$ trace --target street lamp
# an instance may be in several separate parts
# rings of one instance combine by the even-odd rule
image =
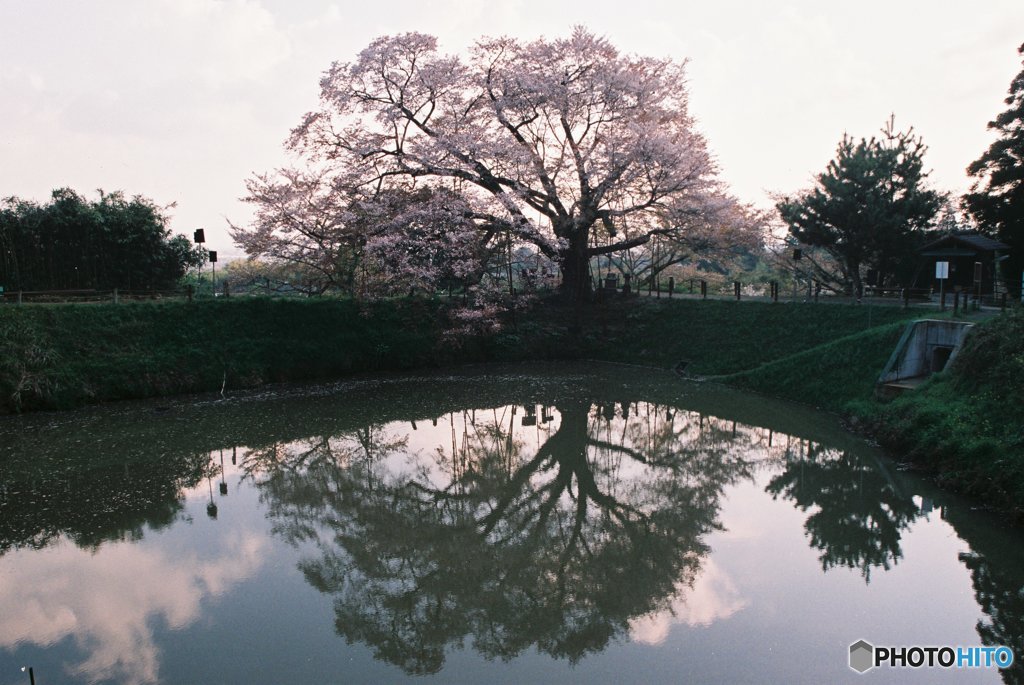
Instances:
[[[210,519],[217,520],[218,508],[214,501],[212,487],[212,477],[208,474],[209,492],[210,499],[206,507],[207,514]]]
[[[228,486],[225,479],[224,457],[223,448],[220,452],[221,468],[221,482],[219,486],[219,491],[222,496],[226,496],[228,493]]]
[[[203,228],[199,228],[194,230],[193,238],[196,245],[203,245],[205,242],[205,232]],[[198,278],[199,276],[199,284],[201,284],[202,276],[202,268],[200,264]]]
[[[213,290],[214,297],[216,297],[216,272],[217,252],[212,250],[208,252],[209,256],[209,260],[211,264],[212,268],[212,272]]]

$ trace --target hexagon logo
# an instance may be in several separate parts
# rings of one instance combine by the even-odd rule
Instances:
[[[873,667],[873,657],[874,647],[869,643],[862,639],[850,645],[849,650],[849,667],[859,673],[864,673]]]

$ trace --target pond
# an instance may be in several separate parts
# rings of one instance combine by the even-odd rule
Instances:
[[[0,419],[0,684],[27,683],[30,665],[38,683],[506,683],[539,682],[622,683],[1018,682],[1023,668],[875,668],[861,676],[849,668],[850,645],[861,639],[877,646],[1008,646],[1019,656],[1024,642],[1024,550],[1020,531],[915,477],[842,428],[835,416],[646,369],[605,365],[532,365],[477,368],[408,377],[389,376],[314,387],[287,387],[241,395],[115,405],[68,413]]]

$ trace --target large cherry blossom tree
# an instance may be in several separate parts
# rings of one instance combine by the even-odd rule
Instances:
[[[564,292],[575,300],[585,298],[591,286],[589,264],[592,257],[626,250],[649,242],[655,236],[669,237],[734,214],[736,203],[721,188],[711,155],[689,112],[683,62],[624,55],[604,39],[577,27],[568,38],[523,42],[512,38],[482,39],[463,57],[439,53],[435,37],[414,33],[378,38],[351,63],[334,63],[321,80],[320,105],[293,130],[288,144],[338,197],[372,199],[385,192],[429,187],[459,196],[464,207],[458,226],[472,225],[478,241],[477,255],[500,240],[531,244],[561,267]],[[441,224],[453,224],[453,211],[430,194],[430,206],[442,208]],[[258,216],[253,235],[269,235]],[[378,232],[378,245],[401,243]],[[309,211],[322,211],[314,201]]]

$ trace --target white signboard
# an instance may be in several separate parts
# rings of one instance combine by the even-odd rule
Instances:
[[[935,274],[936,279],[944,280],[948,279],[949,267],[949,261],[937,261],[935,266],[936,276]]]

